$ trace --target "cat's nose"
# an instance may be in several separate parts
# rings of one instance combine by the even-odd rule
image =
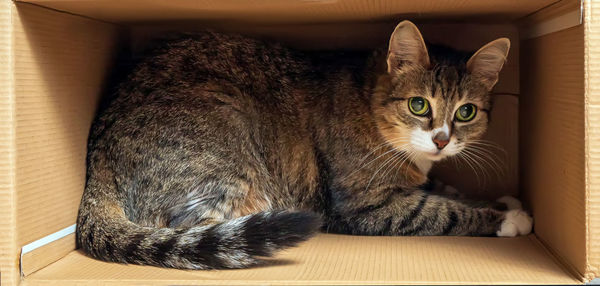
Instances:
[[[449,142],[449,136],[444,132],[440,132],[436,134],[432,140],[438,149],[439,150],[443,149]]]

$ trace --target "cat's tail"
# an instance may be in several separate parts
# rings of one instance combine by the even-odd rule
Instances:
[[[214,224],[181,229],[145,227],[135,224],[126,218],[122,210],[103,206],[91,206],[101,211],[80,212],[77,228],[77,243],[85,252],[98,259],[114,262],[188,269],[245,268],[259,263],[261,256],[270,256],[278,250],[293,246],[313,236],[322,224],[319,216],[308,212],[278,211],[262,212]]]

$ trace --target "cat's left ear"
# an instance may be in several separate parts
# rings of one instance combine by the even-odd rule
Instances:
[[[510,40],[507,38],[500,38],[487,44],[477,51],[467,62],[467,69],[469,73],[477,78],[490,90],[491,90],[498,80],[498,75],[504,64],[507,58],[510,47]]]
[[[420,66],[426,69],[429,67],[430,62],[428,52],[425,43],[421,34],[417,27],[411,22],[406,20],[397,25],[390,39],[387,60],[387,69],[388,73],[397,72],[401,72],[404,68],[412,66]]]

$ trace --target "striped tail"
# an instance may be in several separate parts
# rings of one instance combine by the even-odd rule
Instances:
[[[110,215],[108,211],[100,211],[96,210],[80,212],[78,220],[77,243],[85,252],[98,259],[106,261],[184,269],[212,269],[243,268],[258,264],[261,256],[271,256],[278,250],[293,246],[312,237],[322,225],[318,215],[305,212],[281,211],[262,212],[226,221],[218,224],[179,229],[143,227],[133,223],[120,214]]]

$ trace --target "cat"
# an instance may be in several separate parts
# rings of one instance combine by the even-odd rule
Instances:
[[[510,210],[470,205],[469,202],[429,193],[424,189],[431,164],[460,152],[464,147],[484,134],[492,105],[491,90],[506,59],[511,44],[505,37],[492,41],[473,54],[426,44],[417,27],[409,21],[403,21],[392,32],[388,47],[370,52],[301,52],[273,43],[236,35],[208,31],[188,35],[164,42],[141,61],[118,87],[112,100],[99,114],[91,129],[88,147],[87,180],[77,219],[76,242],[82,250],[93,257],[107,261],[185,269],[246,268],[261,262],[261,258],[308,239],[319,231],[361,235],[441,235],[508,236],[525,235],[532,230],[532,218],[513,204],[518,204],[517,199],[503,198]]]

